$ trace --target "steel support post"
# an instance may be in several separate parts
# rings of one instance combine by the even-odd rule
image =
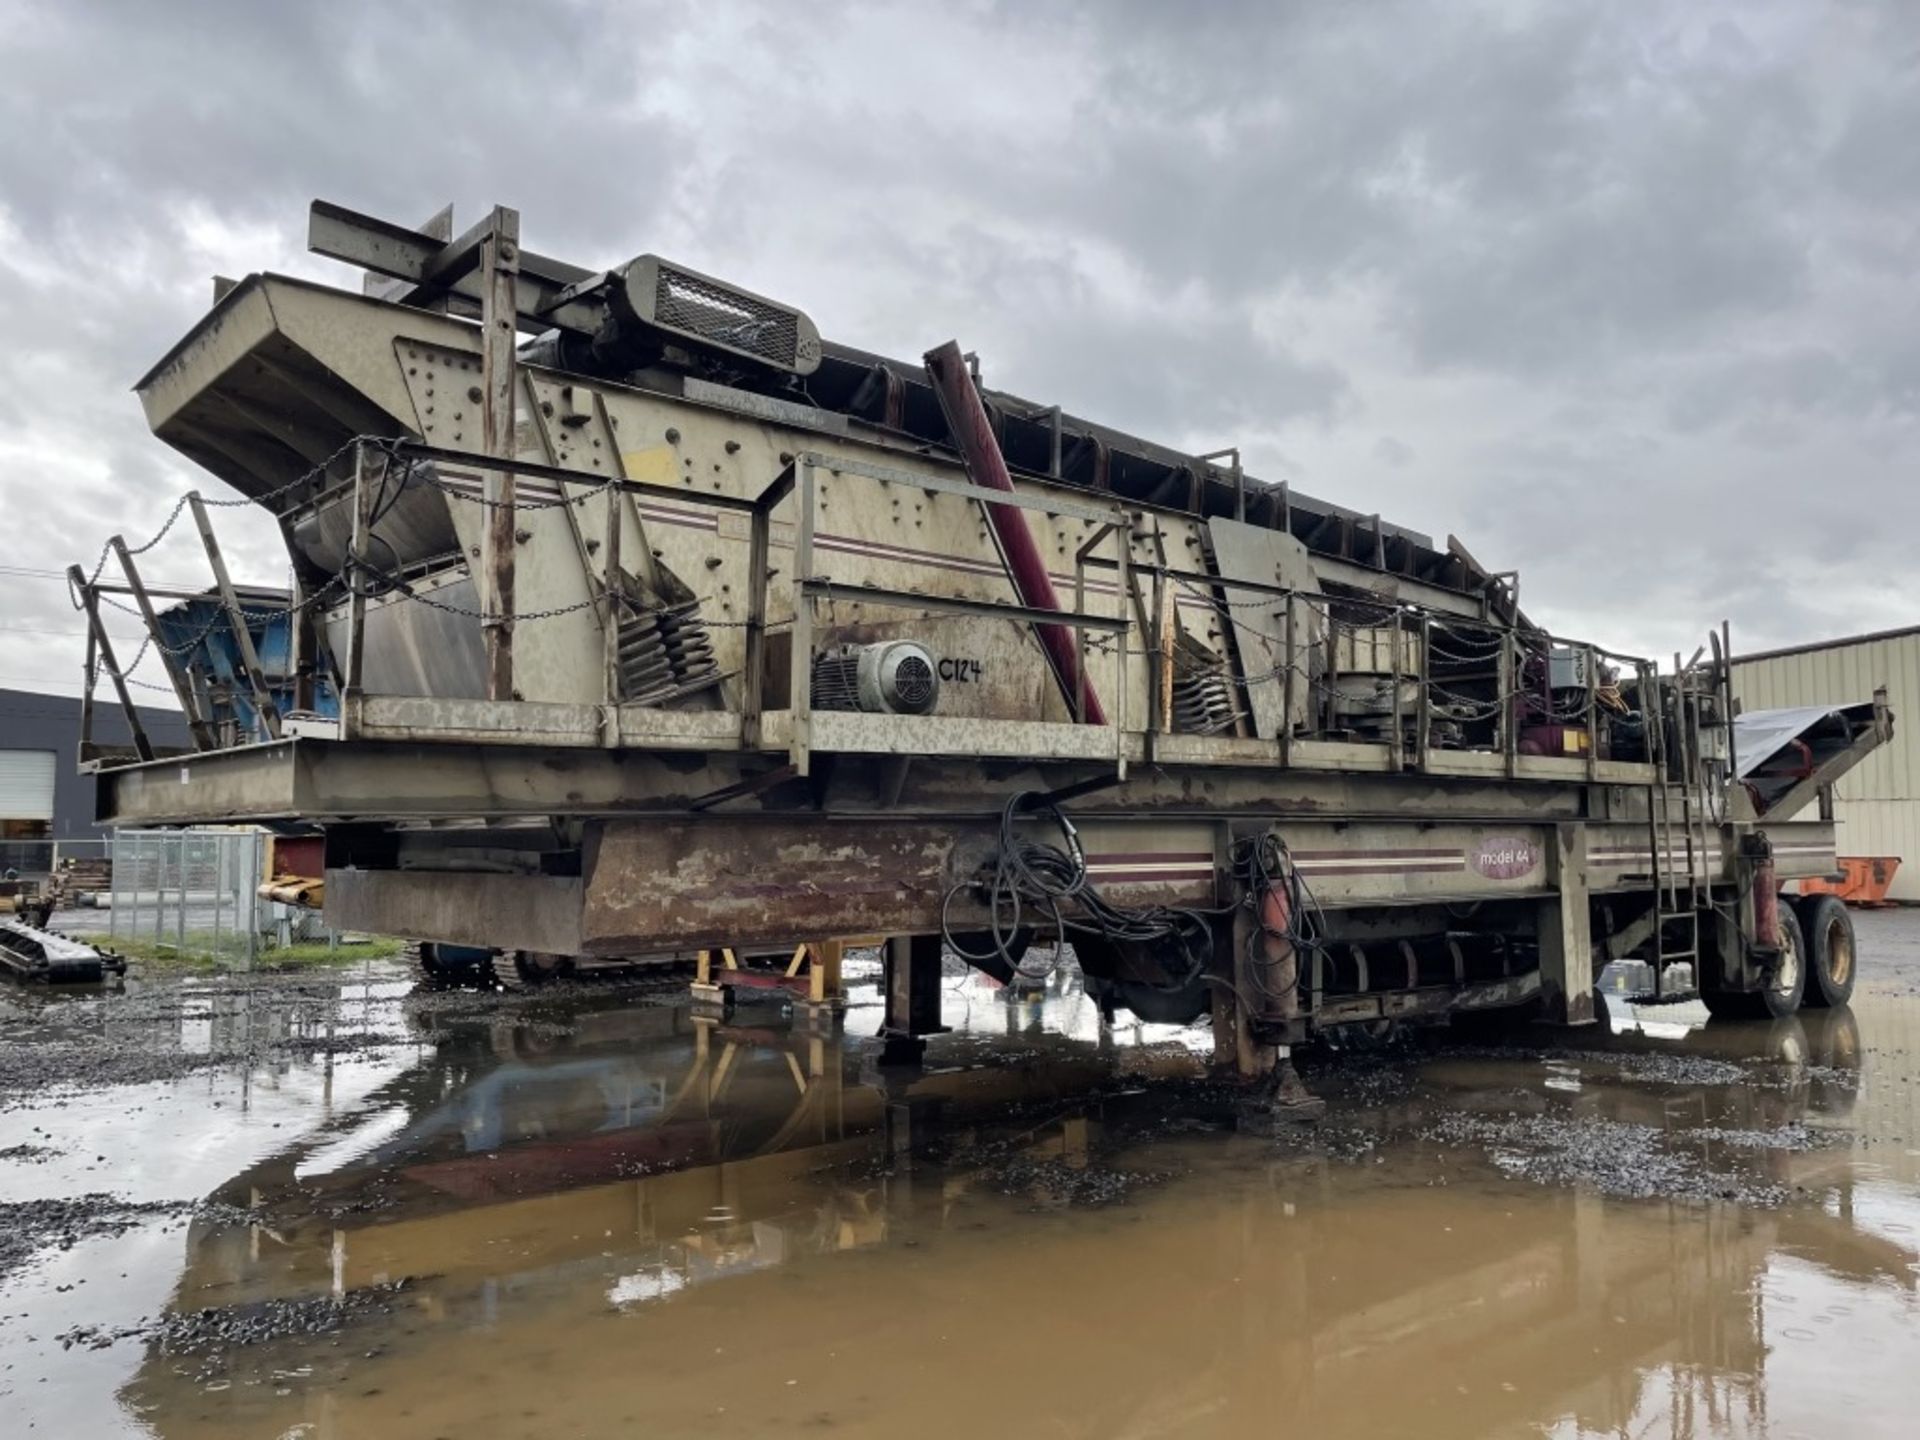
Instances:
[[[239,603],[203,501],[197,492],[188,492],[187,501],[207,554],[221,600],[227,614],[243,668],[253,692],[258,715],[269,737],[277,740],[281,733],[280,715],[262,666],[244,612]]]
[[[89,632],[101,666],[108,672],[122,707],[139,760],[148,761],[154,758],[153,747],[141,723],[126,681],[121,671],[99,613],[97,592],[77,564],[68,568],[69,585],[80,595],[89,623]]]
[[[347,641],[342,684],[343,739],[352,702],[358,702],[363,686],[365,652],[364,635],[368,590],[366,566],[373,507],[379,475],[377,467],[386,462],[382,452],[362,442],[356,449],[350,555]]]
[[[771,528],[771,505],[764,502],[757,504],[750,520],[744,668],[742,683],[742,744],[747,749],[757,749],[762,742],[767,662],[767,624]]]
[[[1415,769],[1423,774],[1428,769],[1431,740],[1433,658],[1431,640],[1431,616],[1423,613],[1420,618],[1420,648],[1418,674]]]
[[[1196,459],[1207,464],[1212,468],[1212,462],[1224,459],[1230,460],[1229,480],[1234,494],[1234,517],[1238,522],[1245,523],[1247,518],[1247,500],[1244,471],[1240,452],[1237,446],[1200,454]]]
[[[624,496],[618,485],[608,484],[605,488],[606,505],[602,571],[605,608],[603,627],[605,675],[605,699],[609,706],[617,706],[623,697],[620,661],[622,606],[621,554]]]
[[[1156,610],[1155,652],[1156,712],[1155,730],[1162,735],[1173,732],[1173,700],[1177,627],[1177,601],[1171,588],[1165,584],[1165,576],[1156,572],[1155,600]]]
[[[515,348],[517,337],[516,285],[519,266],[519,214],[508,207],[495,207],[481,247],[480,266],[482,289],[482,411],[485,453],[494,459],[512,460],[515,456]],[[513,678],[513,630],[517,520],[514,476],[510,470],[489,468],[485,475],[486,525],[481,593],[486,654],[488,698],[497,702],[516,699]]]
[[[1584,721],[1587,738],[1586,765],[1588,782],[1593,784],[1597,779],[1599,727],[1597,721],[1597,691],[1599,683],[1599,657],[1593,646],[1584,647],[1585,708]]]
[[[1499,735],[1508,779],[1517,775],[1520,666],[1513,630],[1502,630],[1498,686],[1500,700],[1499,721]]]
[[[81,698],[79,758],[84,761],[92,759],[93,716],[97,670],[97,638],[94,630],[90,627],[87,632],[83,670],[83,694]]]
[[[1739,776],[1735,724],[1737,702],[1732,689],[1732,660],[1729,622],[1723,620],[1720,630],[1720,647],[1723,712],[1726,741],[1725,767],[1727,776]],[[1826,807],[1830,806],[1831,797],[1823,791],[1823,807],[1822,818],[1831,818]],[[1877,690],[1874,697],[1877,702],[1880,694]]]
[[[816,517],[815,468],[809,457],[801,457],[796,466],[796,527],[792,571],[792,614],[789,655],[789,762],[798,777],[810,774],[812,722],[811,678],[813,665],[813,598],[806,587],[813,576],[813,549]]]
[[[885,945],[886,994],[885,1015],[881,1036],[885,1043],[883,1063],[917,1063],[924,1050],[924,1037],[946,1031],[940,1020],[942,936],[935,934],[891,937]]]
[[[1116,527],[1110,523],[1097,528],[1075,551],[1073,610],[1078,614],[1086,611],[1086,562],[1091,553]],[[1074,662],[1070,688],[1070,718],[1077,724],[1085,720],[1079,698],[1083,695],[1083,680],[1087,664],[1085,626],[1077,625],[1073,629]],[[1127,592],[1124,573],[1120,583],[1121,596]],[[1124,655],[1124,643],[1120,651]]]
[[[1283,767],[1290,766],[1292,762],[1295,727],[1295,671],[1297,651],[1296,638],[1296,600],[1290,592],[1285,598],[1283,666],[1283,705],[1279,739],[1280,762]]]
[[[1402,681],[1406,666],[1403,658],[1404,642],[1401,613],[1396,607],[1393,617],[1393,630],[1390,648],[1390,662],[1393,671],[1392,689],[1390,751],[1392,768],[1397,772],[1405,768],[1405,744],[1403,712]]]
[[[200,713],[182,662],[165,643],[149,596],[141,580],[131,552],[120,535],[114,535],[109,544],[118,561],[166,672],[189,728],[196,750],[208,750],[215,747],[211,731]]]
[[[1130,724],[1128,656],[1131,647],[1131,629],[1123,629],[1116,633],[1116,687],[1114,724],[1117,780],[1125,781],[1128,772],[1127,733]],[[1137,512],[1131,512],[1117,528],[1117,575],[1120,594],[1119,607],[1120,618],[1126,620],[1128,613],[1128,596],[1132,595],[1134,586],[1131,536]]]
[[[1255,1084],[1272,1075],[1280,1057],[1277,1046],[1257,1041],[1252,1032],[1252,1006],[1257,996],[1249,972],[1248,949],[1258,928],[1247,907],[1237,906],[1229,916],[1215,921],[1214,967],[1218,982],[1211,987],[1211,1013],[1214,1045],[1212,1067],[1218,1076],[1243,1084]]]
[[[1538,937],[1542,995],[1549,1024],[1584,1025],[1594,1022],[1594,972],[1588,882],[1588,838],[1585,826],[1577,824],[1556,825],[1547,857],[1548,879],[1556,891],[1538,901]]]
[[[1340,624],[1335,620],[1331,603],[1325,606],[1326,628],[1325,662],[1317,697],[1310,698],[1309,703],[1313,726],[1323,726],[1327,733],[1334,732],[1336,715],[1334,704],[1340,670],[1339,664]]]
[[[317,663],[316,634],[306,587],[296,574],[292,579],[289,596],[292,609],[289,619],[289,671],[293,681],[292,710],[310,713],[316,709],[317,691],[315,671]]]

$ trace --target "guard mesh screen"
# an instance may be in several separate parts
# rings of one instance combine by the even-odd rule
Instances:
[[[798,328],[796,314],[662,264],[659,269],[653,319],[656,324],[758,358],[786,370],[797,369]]]
[[[934,692],[934,673],[925,660],[916,655],[909,655],[898,663],[894,673],[894,688],[902,709],[914,713],[922,713],[931,706]]]

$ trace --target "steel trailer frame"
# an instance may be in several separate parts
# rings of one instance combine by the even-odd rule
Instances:
[[[1764,813],[1734,775],[1729,645],[1662,676],[1650,661],[1551,636],[1520,612],[1517,574],[1485,571],[1451,538],[1441,563],[1412,532],[1249,481],[1233,449],[1193,458],[1187,509],[1064,478],[1066,418],[996,399],[958,459],[911,433],[910,383],[894,363],[870,359],[885,419],[857,430],[845,415],[686,374],[640,382],[542,367],[515,352],[515,329],[604,333],[603,294],[614,278],[521,252],[516,214],[500,208],[459,242],[315,204],[315,247],[402,279],[404,295],[350,303],[418,314],[478,307],[479,333],[439,326],[418,348],[477,378],[477,446],[432,437],[432,422],[393,437],[355,433],[293,479],[244,467],[243,488],[271,505],[286,532],[344,502],[353,520],[341,574],[304,573],[288,605],[301,706],[334,683],[338,713],[281,717],[198,495],[189,498],[262,729],[250,743],[216,749],[168,648],[169,679],[194,725],[194,751],[159,755],[136,726],[133,754],[81,742],[105,818],[124,825],[241,820],[325,831],[328,923],[463,944],[609,955],[930,934],[992,918],[972,878],[994,853],[1000,801],[1021,791],[1055,802],[1079,830],[1089,870],[1128,902],[1216,912],[1213,1005],[1221,1054],[1243,1075],[1263,1074],[1313,1030],[1542,1000],[1556,1022],[1588,1022],[1596,963],[1647,953],[1657,978],[1686,961],[1697,984],[1751,992],[1768,979],[1754,886],[1834,869],[1832,823]],[[1065,716],[876,713],[815,708],[811,676],[820,609],[843,605],[1072,637],[1051,655]],[[623,694],[617,640],[630,602],[615,591],[626,503],[670,506],[746,549],[741,620],[738,667],[702,683],[735,687],[718,709],[633,702]],[[817,545],[825,481],[861,494],[959,498],[989,525],[1082,526],[1068,545],[1074,608],[824,573]],[[435,601],[373,558],[382,507],[458,472],[486,513],[473,555],[486,657],[484,696],[381,694],[367,688],[367,623],[376,606]],[[585,610],[607,634],[597,700],[522,698],[515,632],[552,614],[516,605],[516,554],[538,519],[528,507],[565,510],[588,582]],[[550,438],[558,424],[611,428],[639,403],[735,453],[748,435],[778,466],[739,491],[650,477]],[[1278,733],[1192,733],[1175,720],[1181,606],[1216,613],[1230,680],[1281,689]],[[1490,669],[1479,748],[1439,741],[1435,638],[1469,632]],[[1316,939],[1269,926],[1235,855],[1272,836],[1326,920]],[[1338,733],[1342,636],[1387,659],[1382,739]],[[69,572],[90,624],[87,708],[102,667],[130,712],[131,698],[97,612],[103,594],[130,593],[157,637],[152,601],[118,536],[127,586]],[[1314,587],[1226,572],[1206,536],[1277,532],[1311,561]],[[1554,721],[1576,753],[1533,754],[1522,692],[1559,658],[1581,677],[1579,709]],[[157,430],[173,424],[198,385],[217,384],[203,327],[142,383]],[[1047,418],[1047,470],[989,488],[967,473],[1037,412]],[[1632,675],[1647,743],[1635,759],[1603,755],[1602,677]],[[1797,794],[1819,793],[1891,731],[1883,699]],[[1238,655],[1234,610],[1280,616],[1266,675]],[[1152,456],[1150,447],[1078,421],[1074,454]],[[903,996],[938,950],[890,945]],[[341,585],[340,634],[327,640],[314,612]],[[1113,706],[1102,716],[1088,667],[1110,663]],[[256,277],[224,293],[229,308],[284,282]],[[1183,524],[1202,556],[1176,564],[1166,546]],[[1134,656],[1148,662],[1144,714],[1130,704]],[[1207,519],[1219,459],[1230,459],[1222,510]],[[890,1022],[909,1035],[938,1021],[909,1008]],[[781,629],[787,658],[784,704],[773,685]],[[582,527],[598,496],[609,522],[597,535]],[[234,441],[202,457],[231,474]],[[827,346],[831,364],[855,365],[859,353]]]

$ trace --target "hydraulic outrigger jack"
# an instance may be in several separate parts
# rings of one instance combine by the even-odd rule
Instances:
[[[1308,1091],[1285,1047],[1279,1047],[1272,1072],[1236,1106],[1239,1129],[1256,1133],[1269,1133],[1294,1125],[1316,1123],[1325,1117],[1326,1102]]]
[[[1305,1023],[1299,1001],[1300,958],[1291,938],[1291,897],[1284,883],[1276,881],[1265,888],[1255,905],[1238,907],[1230,919],[1215,925],[1215,980],[1212,1000],[1216,1071],[1246,1088],[1237,1108],[1241,1128],[1264,1133],[1288,1125],[1316,1122],[1325,1114],[1326,1104],[1308,1091],[1291,1058],[1291,1044],[1304,1037]]]

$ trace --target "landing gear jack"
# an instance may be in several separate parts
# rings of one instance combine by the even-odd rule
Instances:
[[[1270,1134],[1297,1124],[1318,1122],[1325,1115],[1326,1103],[1308,1091],[1292,1062],[1290,1043],[1272,1043],[1261,1036],[1297,1039],[1305,1033],[1298,1003],[1298,956],[1272,913],[1262,912],[1268,923],[1257,927],[1251,912],[1242,906],[1217,934],[1215,951],[1216,979],[1211,995],[1215,1074],[1243,1087],[1236,1109],[1240,1129]],[[1276,891],[1268,906],[1284,901],[1283,892]]]
[[[1272,1071],[1236,1105],[1237,1128],[1251,1133],[1272,1134],[1300,1125],[1317,1123],[1325,1117],[1326,1102],[1310,1093],[1301,1079],[1285,1047],[1278,1047],[1279,1053]]]

